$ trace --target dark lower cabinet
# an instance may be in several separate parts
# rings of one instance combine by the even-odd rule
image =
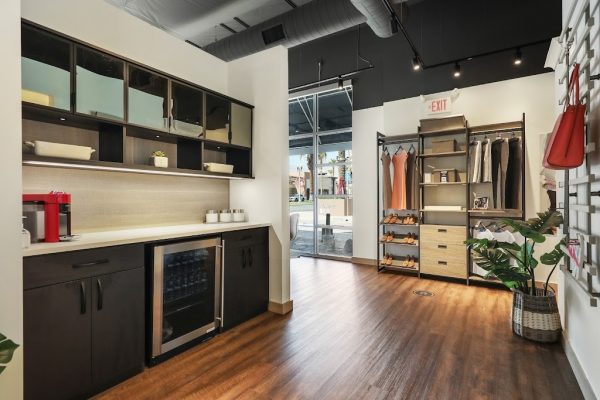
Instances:
[[[227,330],[262,313],[267,311],[269,298],[269,286],[268,227],[255,229],[223,233],[222,237],[225,247],[224,253],[223,302],[222,329]]]
[[[120,379],[144,368],[144,301],[145,279],[143,267],[131,270],[119,272],[92,278],[92,371],[92,379],[94,386],[105,387],[113,384]]]
[[[145,278],[143,264],[143,246],[127,246],[35,257],[24,258],[24,344],[25,399],[63,399],[84,398],[118,382],[142,370],[144,366],[144,292]],[[67,276],[69,267],[79,279],[53,283],[50,268],[62,272],[56,275],[60,280]],[[127,264],[119,264],[126,254]],[[32,287],[42,282],[44,286]]]
[[[70,399],[82,394],[82,388],[91,388],[91,346],[92,338],[91,309],[91,279],[84,279],[24,291],[24,337],[25,399]]]

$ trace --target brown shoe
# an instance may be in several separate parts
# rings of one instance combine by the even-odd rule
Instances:
[[[407,244],[411,244],[411,245],[415,243],[415,241],[413,237],[413,234],[411,233],[409,233],[406,238],[407,239],[406,242]]]
[[[388,254],[387,256],[386,265],[388,266],[392,265],[393,259],[392,255]]]
[[[397,223],[398,219],[398,215],[396,214],[392,214],[392,218],[391,218],[389,223],[392,224],[393,224]]]
[[[415,268],[416,264],[416,262],[415,258],[411,257],[409,257],[408,267],[413,268]]]
[[[383,220],[383,224],[389,224],[391,220],[393,215],[392,214],[388,214]]]

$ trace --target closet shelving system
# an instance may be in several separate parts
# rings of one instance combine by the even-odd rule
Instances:
[[[525,174],[526,156],[525,114],[522,114],[522,120],[469,127],[468,132],[468,138],[469,146],[477,140],[484,140],[489,137],[492,141],[500,139],[520,140],[518,151],[519,162],[517,171],[518,182],[508,182],[507,185],[517,186],[519,191],[517,208],[502,208],[474,209],[474,193],[491,198],[493,196],[492,183],[488,182],[473,183],[468,176],[469,208],[468,212],[469,226],[469,237],[473,237],[473,231],[476,226],[493,224],[500,225],[500,219],[525,219],[524,209],[525,203]],[[471,268],[473,261],[469,253],[468,270],[468,282],[478,282],[501,283],[496,279],[486,279],[479,275],[472,272]],[[469,151],[467,158],[468,164],[473,154]],[[492,205],[491,201],[487,203]]]
[[[468,152],[468,123],[463,115],[426,119],[421,120],[418,133],[421,152],[419,156],[419,168],[421,172],[420,195],[420,235],[421,243],[420,272],[425,275],[464,280],[468,279],[467,249],[463,242],[467,237],[469,195],[467,178]],[[434,149],[441,141],[447,144],[440,149]],[[446,178],[442,179],[442,173]]]
[[[390,154],[394,154],[397,150],[414,150],[417,156],[420,152],[418,134],[389,136],[378,133],[377,138],[377,213],[378,217],[377,238],[377,271],[392,271],[420,275],[419,229],[420,221],[417,204],[415,209],[393,209],[384,207],[381,160],[383,153],[386,148]],[[385,222],[386,217],[391,214],[397,214],[401,217],[408,215],[414,216],[415,224],[389,223]],[[395,238],[391,241],[382,241],[381,238],[388,232],[393,232]],[[413,244],[401,242],[409,233],[415,236]],[[418,174],[416,179],[412,184],[412,190],[418,191]],[[410,267],[404,263],[408,261],[409,256],[415,264]],[[391,255],[391,260],[386,262],[387,254]]]

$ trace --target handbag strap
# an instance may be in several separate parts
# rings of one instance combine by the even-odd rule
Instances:
[[[569,103],[572,104],[577,105],[581,104],[580,99],[579,71],[580,67],[580,63],[575,63],[571,75],[569,82]],[[574,91],[575,96],[572,95]],[[575,99],[573,102],[573,96]]]

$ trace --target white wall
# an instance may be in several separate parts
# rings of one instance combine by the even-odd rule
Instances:
[[[23,344],[22,313],[22,268],[20,235],[21,225],[21,118],[20,91],[20,0],[12,0],[4,3],[0,8],[0,49],[2,49],[2,72],[0,76],[0,119],[2,123],[2,145],[3,153],[0,159],[0,182],[2,182],[2,194],[0,201],[0,331],[18,344]],[[22,397],[22,358],[23,350],[21,346],[16,352],[12,361],[0,376],[0,399],[18,399]]]
[[[554,72],[460,89],[459,95],[453,103],[452,114],[464,114],[471,126],[520,120],[524,112],[526,115],[526,216],[531,217],[540,210],[540,178],[539,173],[541,169],[540,136],[551,131],[554,123]],[[353,112],[354,147],[358,150],[353,152],[353,161],[369,172],[361,171],[358,176],[354,176],[354,187],[360,186],[360,190],[355,190],[356,203],[360,204],[357,196],[370,194],[374,199],[376,191],[375,137],[378,126],[379,112],[384,120],[382,133],[389,135],[416,134],[420,119],[433,117],[425,114],[422,101],[419,96],[385,103],[382,107]],[[374,219],[372,210],[367,207],[355,207],[353,220],[361,221],[361,225],[355,222],[354,237],[354,256],[359,258],[376,259],[376,244],[373,231]],[[541,274],[535,279],[545,278],[548,270],[542,265],[539,270]],[[449,91],[426,96],[432,98],[449,95]],[[552,247],[554,241],[549,239],[546,247]],[[359,176],[367,179],[366,183],[359,182]],[[363,151],[363,146],[370,146],[369,150]],[[540,254],[546,250],[539,248]],[[359,168],[355,167],[355,175]]]
[[[270,236],[270,300],[277,303],[284,303],[290,300],[289,238],[288,167],[288,80],[287,49],[280,46],[229,63],[229,92],[231,96],[243,100],[255,106],[253,123],[253,173],[256,180],[232,181],[230,185],[230,203],[232,208],[244,208],[248,213],[251,220],[267,221],[273,224]]]
[[[565,346],[566,350],[583,392],[587,399],[600,399],[600,307],[595,308],[590,306],[588,297],[580,287],[564,273],[559,272],[559,284],[562,289],[558,298],[564,332]],[[600,91],[597,80],[595,86],[591,92],[588,110],[589,130],[589,140],[595,142],[597,150],[600,136]],[[594,56],[591,63],[592,67],[591,74],[600,74],[600,64],[597,57],[600,52],[600,41],[597,37],[600,33],[600,26],[597,19],[591,33]],[[558,85],[558,79],[564,72],[564,63],[556,68],[556,77],[555,118],[562,109],[558,102],[558,98],[565,94],[565,85]],[[600,175],[600,164],[599,149],[589,155],[592,174]],[[576,15],[578,15],[584,1],[580,0],[563,0],[563,23],[564,23],[572,3],[577,2]],[[600,235],[600,215],[597,211],[592,217],[590,232],[598,238]],[[582,204],[587,203],[587,194],[584,187],[578,186],[578,197],[572,200]],[[580,217],[581,226],[586,230],[587,226],[583,213],[571,212],[570,216],[573,223],[577,223],[576,219]],[[597,266],[600,262],[600,246],[592,246],[592,259]],[[596,6],[595,16],[598,15],[599,0],[590,0],[590,6],[593,10]],[[600,290],[600,277],[594,277],[593,282],[596,291]],[[587,88],[585,74],[579,79],[583,90]],[[600,208],[600,198],[592,196],[592,204]],[[583,37],[582,32],[584,28],[583,23],[577,31],[576,37]],[[600,190],[600,183],[596,182],[592,186],[592,191]],[[581,62],[583,51],[576,59]],[[575,177],[575,171],[571,171],[571,176]],[[563,201],[560,193],[558,201]],[[585,175],[582,170],[578,176]],[[577,46],[579,42],[575,42],[573,47]]]
[[[228,76],[227,63],[188,44],[102,0],[22,0],[22,17],[78,39],[173,75],[222,93],[226,93]]]
[[[376,107],[352,112],[353,133],[352,137],[353,177],[353,199],[355,207],[353,209],[353,258],[363,258],[371,260],[376,258],[377,220],[377,208],[376,183],[378,178],[376,167],[377,143],[376,144],[377,132],[383,132],[384,112],[384,107]]]

